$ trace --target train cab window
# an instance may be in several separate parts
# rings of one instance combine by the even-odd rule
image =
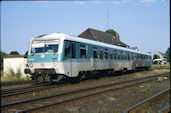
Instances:
[[[65,44],[65,55],[66,57],[70,57],[70,44],[71,43],[67,42]]]
[[[86,58],[86,45],[80,45],[80,57],[82,58]]]
[[[105,49],[105,59],[108,59],[108,49]]]
[[[103,50],[104,49],[100,48],[100,59],[103,59]]]
[[[72,58],[76,58],[76,51],[75,44],[72,44]]]
[[[113,59],[113,52],[114,51],[110,50],[110,59]]]
[[[98,49],[99,48],[95,47],[94,46],[93,51],[94,58],[98,58]]]
[[[114,50],[114,59],[117,59],[117,52],[118,51]]]

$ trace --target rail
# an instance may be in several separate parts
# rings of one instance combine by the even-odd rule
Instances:
[[[137,113],[135,111],[148,102],[157,97],[169,91],[171,89],[169,88],[167,89],[166,89],[156,94],[151,97],[144,100],[140,102],[135,105],[134,105],[127,109],[122,112],[125,113]]]

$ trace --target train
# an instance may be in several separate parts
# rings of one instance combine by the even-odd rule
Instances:
[[[62,33],[50,33],[52,34],[43,35],[36,37],[31,38],[29,45],[29,47],[25,72],[26,74],[30,74],[33,81],[34,80],[44,82],[48,82],[59,81],[63,79],[68,78],[73,80],[77,80],[84,76],[85,78],[87,73],[102,71],[109,70],[113,72],[125,70],[135,70],[141,68],[147,69],[151,68],[152,64],[152,57],[150,53],[143,52],[134,50],[127,48],[118,46],[97,41],[69,35]]]

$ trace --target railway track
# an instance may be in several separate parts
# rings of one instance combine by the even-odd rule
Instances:
[[[166,89],[156,94],[151,97],[144,100],[140,102],[135,105],[131,106],[131,107],[123,111],[123,113],[134,113],[143,112],[140,110],[144,110],[143,107],[147,105],[153,100],[157,98],[159,98],[167,93],[170,93],[170,90],[171,88],[167,88],[169,89]],[[159,113],[161,113],[165,111],[166,113],[166,111],[169,112],[169,110],[170,106],[167,107],[159,111]]]
[[[46,88],[46,86],[51,85],[51,86],[47,88],[51,88],[60,87],[56,85],[65,86],[62,81],[57,83],[56,84],[50,83],[36,83],[29,86],[24,87],[20,87],[7,89],[1,89],[1,97],[13,96],[17,95],[31,92],[38,91],[42,90]],[[129,74],[134,72],[130,72],[124,73],[125,72],[121,73],[121,75],[125,74]],[[142,71],[144,70],[140,70],[136,72]],[[29,81],[27,81],[31,83],[33,82]],[[23,82],[22,80],[21,82]],[[20,83],[19,81],[18,83]],[[61,85],[62,84],[64,85]]]
[[[14,88],[18,87],[25,86],[37,83],[38,82],[35,82],[31,80],[26,80],[28,81],[15,81],[5,82],[1,82],[1,89],[5,90],[4,89]]]
[[[2,112],[3,111],[8,111],[20,113],[30,112],[34,112],[37,110],[45,109],[46,108],[55,105],[64,104],[62,103],[70,102],[74,100],[76,100],[90,96],[96,95],[102,93],[112,91],[119,89],[125,88],[136,85],[146,82],[150,82],[156,80],[158,77],[163,76],[169,75],[169,73],[161,73],[163,74],[159,74],[151,76],[140,78],[137,79],[124,81],[115,83],[111,83],[103,85],[93,87],[78,89],[70,91],[64,92],[59,93],[54,95],[40,97],[38,98],[30,99],[21,101],[17,101],[1,105]]]
[[[59,85],[62,86],[68,85],[69,84],[64,84],[60,83],[56,84],[50,83],[41,83],[39,84],[35,84],[30,86],[15,88],[9,89],[1,90],[1,98],[8,97],[9,96],[13,96],[26,93],[37,91],[42,90],[48,87],[48,90],[50,88],[59,87]]]

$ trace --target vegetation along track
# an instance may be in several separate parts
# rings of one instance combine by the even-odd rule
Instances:
[[[169,75],[171,73],[161,73],[163,74],[158,74],[146,77],[136,79],[132,80],[130,80],[114,83],[107,84],[93,87],[86,88],[74,90],[66,92],[62,92],[54,95],[46,96],[38,98],[29,99],[29,100],[18,101],[1,105],[1,110],[5,112],[13,112],[15,111],[19,113],[28,112],[35,112],[35,110],[40,110],[51,106],[68,102],[75,100],[77,100],[86,97],[91,96],[102,93],[110,91],[115,91],[113,90],[125,88],[139,84],[146,82],[150,82],[156,80],[158,77],[163,76]]]
[[[153,101],[155,101],[156,98],[156,100],[159,99],[159,102],[162,96],[166,96],[168,92],[169,95],[170,91],[170,88],[167,89],[166,89],[156,94],[151,97],[144,100],[140,102],[135,105],[134,105],[127,109],[122,112],[125,113],[135,113],[142,112],[140,113],[144,112],[142,113],[147,112],[146,110],[148,109],[144,107],[146,106],[150,107],[152,106],[148,104],[150,104],[150,102],[154,104],[154,103],[158,103]],[[163,109],[163,111],[166,110],[164,111],[169,111],[169,109]],[[170,106],[167,107],[170,108]],[[160,111],[162,111],[161,109]],[[155,112],[157,112],[156,110]]]

